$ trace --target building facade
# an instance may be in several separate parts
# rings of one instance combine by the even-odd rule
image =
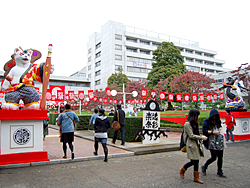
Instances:
[[[86,75],[91,81],[91,89],[104,89],[107,85],[107,80],[112,74],[116,72],[119,66],[123,68],[123,74],[126,74],[130,80],[146,80],[148,73],[152,70],[153,52],[163,41],[172,42],[179,48],[184,59],[185,63],[187,69],[197,71],[197,72],[214,74],[228,71],[230,69],[223,69],[224,61],[215,58],[217,52],[211,50],[200,48],[198,42],[196,42],[171,36],[140,29],[134,27],[126,26],[121,23],[109,21],[101,27],[101,33],[94,32],[89,38],[87,46],[88,51],[87,54],[87,60]]]

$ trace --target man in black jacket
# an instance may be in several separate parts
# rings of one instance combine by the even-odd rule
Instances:
[[[121,109],[121,105],[119,104],[117,104],[117,111],[115,112],[112,124],[114,121],[118,121],[118,116],[117,112],[118,110],[119,116],[119,122],[121,126],[120,131],[121,131],[122,141],[121,145],[123,145],[124,147],[125,143],[125,112]],[[113,140],[111,141],[114,145],[115,144],[117,137],[117,135],[118,131],[115,131],[113,136]]]

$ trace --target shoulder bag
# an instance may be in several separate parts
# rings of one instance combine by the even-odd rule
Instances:
[[[74,130],[76,130],[76,121],[71,118],[67,113],[68,112],[65,112],[69,118],[73,121],[74,126]]]
[[[118,131],[121,127],[120,123],[119,122],[119,112],[117,109],[117,117],[118,121],[114,121],[112,124],[112,126],[114,130],[114,131]]]

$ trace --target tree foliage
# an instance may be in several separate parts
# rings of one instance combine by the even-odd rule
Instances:
[[[178,76],[174,76],[173,80],[171,82],[170,87],[172,92],[181,93],[183,94],[186,93],[191,95],[193,93],[199,94],[200,93],[206,94],[211,93],[211,88],[212,90],[211,84],[217,82],[212,78],[211,78],[205,74],[202,74],[198,72],[186,70],[185,73],[182,74]]]
[[[147,79],[149,80],[148,85],[149,89],[154,89],[157,85],[160,80],[160,79],[165,80],[167,78],[172,79],[174,75],[178,75],[183,74],[186,68],[184,64],[184,61],[179,49],[171,42],[163,42],[153,53],[153,59],[157,61],[156,62],[151,64],[153,69],[149,73]]]
[[[112,74],[108,79],[107,84],[110,85],[115,84],[118,88],[122,89],[123,87],[123,85],[124,83],[126,88],[127,84],[127,83],[129,80],[126,75],[121,72],[123,71],[122,67],[118,67],[118,72],[114,73],[112,73]]]

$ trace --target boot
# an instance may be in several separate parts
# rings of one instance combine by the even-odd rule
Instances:
[[[202,173],[205,177],[206,175],[206,169],[204,164],[202,167],[201,165]]]
[[[195,171],[193,172],[194,176],[194,182],[197,182],[203,184],[203,180],[202,182],[199,178],[199,172],[197,171]]]
[[[221,171],[220,169],[217,173],[217,175],[218,177],[227,178],[223,173],[222,169]]]
[[[183,165],[183,167],[179,169],[180,175],[180,176],[183,180],[185,178],[184,175],[184,174],[186,170],[184,167]]]

